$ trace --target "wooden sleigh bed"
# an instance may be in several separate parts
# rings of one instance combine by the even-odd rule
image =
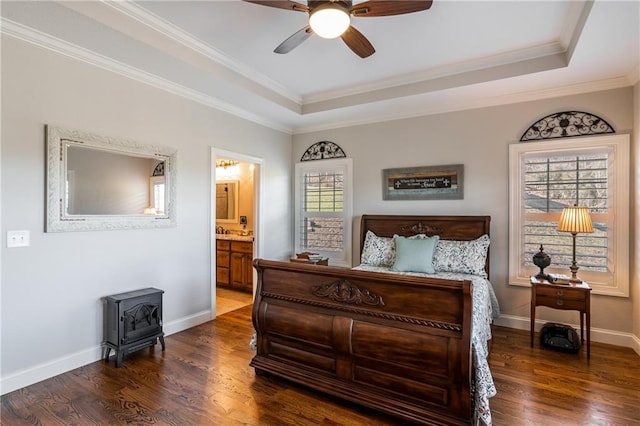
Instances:
[[[256,259],[253,263],[259,275],[253,310],[253,322],[256,332],[256,354],[250,363],[260,375],[268,373],[309,387],[419,424],[450,425],[490,423],[488,404],[478,404],[477,363],[482,363],[488,372],[487,343],[472,336],[473,300],[475,278],[459,279],[459,274],[449,274],[447,279],[431,276],[402,275],[353,269]],[[489,234],[490,216],[390,216],[364,215],[361,221],[361,254],[369,231],[378,237],[438,235],[441,241],[468,242]],[[489,260],[487,243],[484,270],[488,277]],[[474,321],[490,323],[491,317]]]

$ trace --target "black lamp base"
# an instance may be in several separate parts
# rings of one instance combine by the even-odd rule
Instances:
[[[535,278],[539,280],[545,280],[550,282],[552,281],[549,275],[545,274],[542,270],[536,276],[535,274]]]

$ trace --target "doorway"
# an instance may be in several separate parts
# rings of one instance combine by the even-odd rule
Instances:
[[[254,258],[259,257],[261,251],[261,231],[260,220],[263,159],[229,151],[211,148],[211,217],[210,222],[211,258],[211,318],[252,303],[255,290],[256,274],[252,264]]]

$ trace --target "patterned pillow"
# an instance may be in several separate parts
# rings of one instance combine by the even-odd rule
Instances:
[[[361,263],[374,266],[390,266],[394,263],[395,255],[395,246],[392,238],[383,237],[379,237],[371,231],[367,231],[361,257]]]
[[[486,261],[487,253],[490,242],[489,236],[485,234],[475,240],[469,241],[440,240],[435,249],[433,260],[433,265],[436,272],[456,272],[482,276],[486,277],[485,265]]]

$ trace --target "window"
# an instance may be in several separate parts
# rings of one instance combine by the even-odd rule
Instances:
[[[629,135],[614,136],[584,137],[510,145],[510,226],[509,283],[516,285],[528,285],[530,276],[540,271],[533,265],[532,258],[542,244],[546,253],[551,257],[551,266],[544,272],[570,275],[569,269],[573,252],[571,234],[556,231],[557,223],[563,208],[575,204],[589,208],[594,226],[594,233],[576,235],[576,259],[579,267],[578,276],[589,283],[594,293],[625,297],[629,296]]]
[[[150,178],[150,207],[155,209],[156,214],[160,215],[164,215],[165,199],[165,180],[164,176],[155,176]]]
[[[295,219],[295,252],[307,251],[316,252],[331,259],[333,264],[351,267],[351,199],[352,159],[334,159],[330,160],[309,161],[296,164],[295,191],[295,204],[296,208]]]

